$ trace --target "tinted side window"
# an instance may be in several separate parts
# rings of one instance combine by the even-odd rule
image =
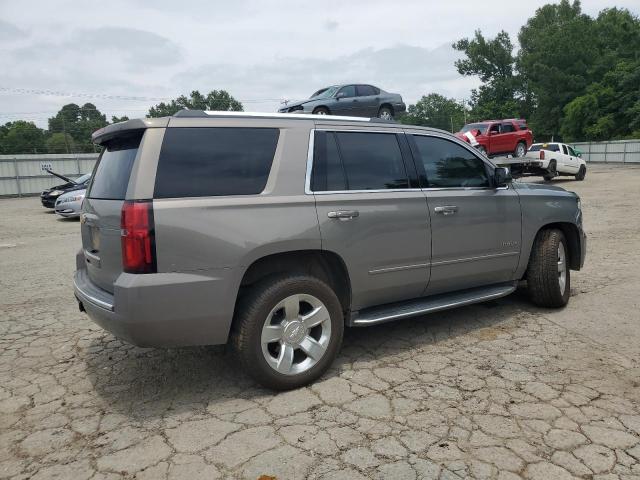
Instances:
[[[455,187],[490,187],[490,182],[484,162],[465,148],[451,141],[441,138],[415,135],[414,139],[427,176],[428,187],[434,188]]]
[[[142,136],[141,132],[121,138],[117,138],[107,143],[96,166],[89,189],[89,198],[98,199],[106,199],[121,200],[125,198],[126,193],[132,168]]]
[[[345,175],[334,134],[331,132],[315,132],[314,141],[314,159],[311,184],[312,191],[316,192],[325,191],[342,191],[347,189]]]
[[[358,85],[357,88],[357,92],[358,96],[370,96],[377,95],[377,93],[373,87],[369,85]]]
[[[409,183],[400,148],[395,134],[380,133],[336,132],[337,141],[341,155],[347,180],[348,190],[396,189],[401,188],[408,188]]]
[[[354,85],[347,85],[349,86],[342,87],[338,93],[343,94],[347,97],[355,97],[356,95],[356,89]]]
[[[514,132],[515,130],[513,124],[509,123],[503,123],[501,129],[501,133],[505,133]]]
[[[263,191],[270,171],[280,131],[272,128],[168,128],[165,134],[158,165],[155,186],[154,198],[190,197],[257,194]]]
[[[566,155],[568,154],[568,151],[566,145],[562,145],[562,153]]]
[[[492,124],[490,128],[490,132],[496,134],[500,133],[500,125],[498,124]]]

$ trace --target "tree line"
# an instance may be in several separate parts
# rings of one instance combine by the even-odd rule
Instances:
[[[452,44],[455,49],[463,53],[463,57],[454,64],[461,75],[478,77],[482,83],[479,88],[472,91],[469,103],[463,106],[460,102],[434,93],[426,96],[410,107],[403,121],[456,131],[466,119],[476,121],[486,119],[527,118],[537,140],[561,139],[568,141],[592,141],[631,138],[640,138],[640,20],[626,9],[611,8],[603,10],[594,18],[583,13],[579,1],[562,0],[558,3],[544,5],[522,26],[517,37],[517,51],[508,33],[503,30],[493,38],[486,38],[479,29],[472,38],[464,38]]]
[[[454,64],[461,75],[478,77],[482,85],[472,91],[469,100],[464,102],[435,93],[428,94],[412,105],[400,120],[404,123],[429,126],[457,132],[466,122],[495,118],[526,118],[537,140],[592,141],[631,138],[640,138],[640,20],[626,9],[610,8],[602,10],[595,18],[583,13],[579,0],[562,0],[558,3],[544,5],[520,28],[515,45],[507,32],[501,31],[493,38],[486,38],[479,29],[472,37],[458,40],[452,46],[464,56]],[[0,125],[0,154],[39,153],[76,153],[98,151],[91,141],[92,132],[111,123],[127,120],[127,117],[112,117],[110,122],[92,103],[81,105],[66,104],[54,117],[48,118],[48,129],[41,129],[32,122],[20,120]],[[170,115],[184,108],[194,109],[243,111],[243,105],[225,90],[214,90],[205,95],[198,91],[151,107],[147,114],[148,118]]]
[[[48,119],[48,129],[41,129],[32,122],[21,120],[10,122],[0,126],[0,154],[54,153],[87,153],[100,151],[98,147],[91,142],[91,133],[111,123],[116,123],[130,119],[125,116],[120,117],[112,116],[109,123],[105,114],[101,113],[94,104],[86,103],[82,106],[72,103],[63,106],[56,115]],[[151,107],[147,113],[147,117],[169,116],[185,108],[194,109],[239,111],[243,109],[242,104],[224,90],[214,90],[203,96],[199,91],[193,91],[189,97],[183,95],[167,103],[163,102]]]

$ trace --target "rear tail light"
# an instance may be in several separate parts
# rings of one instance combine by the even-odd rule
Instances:
[[[539,156],[540,160],[544,160],[545,158],[545,154],[544,150],[540,150],[540,152]]]
[[[151,199],[142,201],[125,201],[121,211],[121,237],[123,268],[124,272],[140,274],[157,272],[154,229],[153,208]]]

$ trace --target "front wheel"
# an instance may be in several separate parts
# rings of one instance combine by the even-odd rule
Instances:
[[[586,175],[586,166],[582,165],[582,167],[581,165],[578,172],[575,176],[575,179],[579,181],[583,181],[585,179]]]
[[[557,229],[547,229],[538,233],[531,252],[527,274],[527,284],[529,296],[533,303],[539,306],[556,308],[566,306],[570,295],[570,270],[568,266],[568,251],[566,242],[563,232]]]
[[[302,275],[286,275],[270,278],[261,282],[239,299],[234,322],[233,346],[244,368],[258,383],[275,390],[286,390],[301,387],[315,380],[325,372],[334,360],[342,342],[344,322],[341,304],[333,290],[322,281],[314,277]]]
[[[516,147],[514,153],[514,157],[519,158],[524,157],[526,153],[526,146],[525,142],[519,142]]]
[[[329,110],[325,107],[316,107],[318,108],[314,109],[312,113],[318,115],[329,115]]]

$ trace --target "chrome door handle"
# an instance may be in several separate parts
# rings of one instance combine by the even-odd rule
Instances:
[[[328,218],[344,220],[349,220],[355,218],[359,216],[359,211],[355,210],[340,210],[336,211],[331,211],[327,213]]]
[[[453,205],[447,205],[445,206],[438,206],[434,208],[434,212],[437,213],[445,215],[450,215],[454,214],[458,211],[458,207]]]

